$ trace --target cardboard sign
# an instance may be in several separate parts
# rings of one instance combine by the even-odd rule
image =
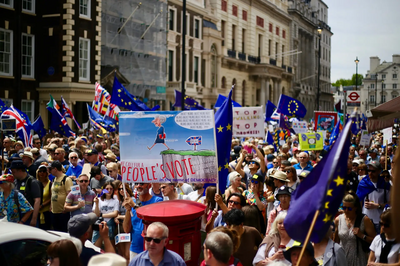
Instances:
[[[190,111],[119,112],[120,128],[121,170],[123,182],[159,183],[168,182],[176,182],[193,183],[197,182],[212,183],[217,182],[218,174],[216,151],[215,131],[221,132],[234,129],[230,126],[215,128],[214,115],[213,110],[194,110]],[[194,136],[201,136],[201,144],[195,149],[187,144],[187,140]]]
[[[316,132],[318,133],[303,133],[299,134],[299,140],[300,150],[304,151],[311,150],[322,150],[324,142],[323,141],[323,134],[320,132]]]
[[[337,114],[336,112],[316,111],[315,112],[315,126],[314,130],[316,131],[321,130],[325,130],[329,132],[332,132],[338,120],[337,119]]]
[[[79,185],[75,185],[71,187],[71,191],[70,193],[74,195],[79,195],[81,194]]]
[[[131,242],[131,237],[129,233],[120,233],[122,234],[117,234],[115,237],[115,243],[116,245],[120,243],[129,242]]]
[[[302,133],[306,133],[308,132],[307,123],[306,121],[293,121],[292,123],[292,127],[293,129],[297,134]]]
[[[386,145],[386,140],[388,144],[391,144],[393,142],[392,137],[393,130],[392,127],[387,127],[389,128],[386,128],[382,130],[383,134],[383,145]]]
[[[359,145],[366,147],[369,146],[370,140],[370,135],[367,130],[362,130],[360,141]]]
[[[265,133],[264,128],[264,115],[262,107],[234,107],[233,110],[233,136],[240,137],[264,137]]]

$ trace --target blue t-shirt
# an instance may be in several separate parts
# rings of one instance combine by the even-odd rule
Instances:
[[[143,245],[144,241],[142,234],[144,227],[143,228],[143,223],[141,219],[137,217],[136,209],[132,207],[131,212],[132,213],[131,220],[132,227],[131,232],[131,242],[130,251],[137,253],[140,253],[144,251]],[[151,196],[153,197],[150,200],[146,201],[142,201],[142,206],[145,206],[154,203],[163,201],[163,199],[155,196]],[[136,202],[135,198],[134,201]]]
[[[79,177],[80,173],[81,174],[83,167],[79,165],[78,165],[75,167],[72,165],[71,164],[66,173],[67,176],[72,176]]]

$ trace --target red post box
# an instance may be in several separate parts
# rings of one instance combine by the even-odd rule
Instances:
[[[201,217],[204,213],[206,206],[203,204],[187,200],[174,200],[170,201],[165,201],[141,207],[137,210],[137,216],[143,220],[144,230],[153,222],[163,222],[169,229],[169,241],[167,245],[167,249],[177,252],[184,260],[188,266],[194,265],[192,266],[198,265],[198,261],[201,251],[201,236],[200,232],[201,224]]]

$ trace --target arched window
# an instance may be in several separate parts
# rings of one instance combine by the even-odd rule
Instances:
[[[221,87],[224,88],[226,88],[226,78],[224,77],[222,77]]]
[[[217,87],[217,50],[215,45],[214,43],[211,47],[211,87],[213,88]]]
[[[243,80],[242,87],[242,106],[245,106],[245,96],[246,82],[247,81]]]

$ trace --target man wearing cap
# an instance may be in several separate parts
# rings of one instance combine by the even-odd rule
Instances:
[[[260,175],[265,175],[266,172],[265,159],[263,155],[257,147],[251,144],[251,148],[256,151],[257,155],[257,159],[253,159],[253,160],[249,162],[249,168],[250,172],[246,174],[243,170],[242,164],[247,152],[244,148],[242,151],[239,160],[236,166],[236,171],[246,180],[243,180],[246,185],[246,187],[248,187],[250,180],[253,175],[257,173]]]
[[[92,212],[93,202],[96,195],[89,187],[89,178],[86,174],[82,174],[78,177],[77,181],[79,185],[80,190],[80,194],[74,194],[70,192],[67,196],[65,203],[64,208],[66,212],[71,212],[71,217],[79,214],[88,213]]]
[[[38,227],[38,215],[40,208],[42,193],[41,194],[40,184],[38,180],[27,173],[26,168],[22,161],[23,160],[13,160],[10,167],[12,174],[15,179],[14,184],[15,182],[15,189],[21,193],[28,201],[33,208],[33,213],[31,217],[24,223],[32,226]]]
[[[40,139],[36,134],[33,138],[33,147],[38,149],[39,152],[42,157],[47,161],[48,159],[48,155],[46,150],[41,148],[41,141]]]
[[[367,160],[368,162],[373,161],[379,161],[379,158],[378,153],[379,153],[377,148],[372,148],[369,152],[369,154],[367,158]]]
[[[297,175],[299,175],[304,171],[311,172],[313,169],[313,165],[312,167],[310,160],[309,162],[309,157],[308,153],[304,152],[300,152],[298,157],[299,163],[294,165],[293,167],[296,169]]]
[[[142,252],[132,259],[128,266],[165,265],[187,266],[186,264],[180,255],[173,251],[166,249],[166,245],[167,245],[169,241],[168,237],[169,235],[169,231],[168,227],[164,224],[160,222],[154,222],[149,225],[146,231],[145,238],[144,236],[145,242],[146,250]]]
[[[78,162],[79,158],[77,153],[76,152],[73,152],[69,153],[69,167],[66,173],[67,176],[70,176],[76,183],[76,178],[81,174],[83,167],[79,165],[78,166]]]
[[[359,183],[357,190],[357,195],[362,203],[364,201],[363,208],[363,213],[369,217],[372,221],[378,234],[380,233],[380,225],[379,227],[380,216],[382,213],[385,205],[389,203],[390,195],[390,184],[386,182],[384,178],[380,175],[382,168],[378,161],[370,161],[367,166],[368,168],[368,175],[363,178]]]
[[[276,188],[274,192],[274,197],[270,196],[272,197],[268,198],[268,202],[274,202],[274,206],[276,209],[279,205],[279,202],[276,197],[280,187],[285,186],[287,186],[288,182],[290,182],[290,181],[287,177],[286,173],[278,170],[274,170],[270,175],[269,178],[273,178],[273,181],[274,185]]]
[[[34,158],[31,152],[27,151],[23,151],[25,152],[20,156],[27,170],[28,174],[34,177],[36,177],[36,172],[38,168],[38,165],[36,165],[32,162],[34,162]]]
[[[107,173],[107,171],[106,166],[99,162],[98,151],[95,149],[89,149],[85,151],[87,161],[91,164],[92,168],[94,166],[99,166],[101,170],[101,171],[105,176]]]
[[[114,181],[114,179],[109,176],[106,175],[101,171],[99,166],[94,166],[91,168],[90,177],[91,177],[90,182],[90,187],[93,189],[95,189],[97,194],[100,194],[102,190],[103,185],[108,181]]]
[[[266,235],[268,234],[271,228],[272,224],[277,216],[279,212],[289,209],[292,191],[293,191],[291,187],[285,186],[283,186],[278,189],[278,191],[275,196],[276,200],[280,202],[279,206],[270,212],[268,219],[268,226],[267,228]]]
[[[32,207],[23,195],[15,190],[14,179],[13,175],[8,174],[0,176],[0,186],[1,190],[0,193],[0,220],[7,216],[7,222],[12,222],[25,223],[30,217],[33,211]]]
[[[34,162],[33,163],[38,167],[44,162],[48,163],[47,159],[44,158],[40,153],[39,149],[35,148],[33,148],[32,147],[31,152],[34,158]],[[46,153],[47,155],[47,152]]]
[[[91,238],[92,232],[92,226],[98,219],[95,213],[92,212],[87,214],[81,214],[71,217],[68,222],[68,231],[70,235],[77,238],[81,240],[82,244],[82,253],[80,254],[80,258],[82,266],[86,266],[91,258],[96,255],[101,254],[93,249],[85,246],[85,242]],[[115,253],[115,250],[108,236],[109,229],[106,222],[103,221],[99,226],[99,233],[103,240],[104,244],[104,251],[107,253]]]
[[[58,161],[53,161],[49,167],[50,173],[55,176],[52,186],[51,191],[51,211],[53,214],[53,224],[54,230],[63,232],[67,232],[67,225],[70,214],[64,210],[64,206],[67,196],[71,190],[73,184],[72,180],[63,173],[63,168],[62,164]]]
[[[94,148],[97,144],[98,144],[102,145],[104,140],[104,138],[101,134],[97,134],[96,137],[96,141],[93,145],[92,147]]]
[[[314,257],[314,248],[310,241],[308,242],[306,246],[305,251],[302,258],[301,259],[300,263],[298,265],[298,261],[301,250],[303,246],[303,244],[298,242],[294,242],[293,246],[289,249],[285,251],[284,252],[284,256],[288,261],[292,263],[292,265],[303,266],[316,266],[319,264],[318,263]]]

